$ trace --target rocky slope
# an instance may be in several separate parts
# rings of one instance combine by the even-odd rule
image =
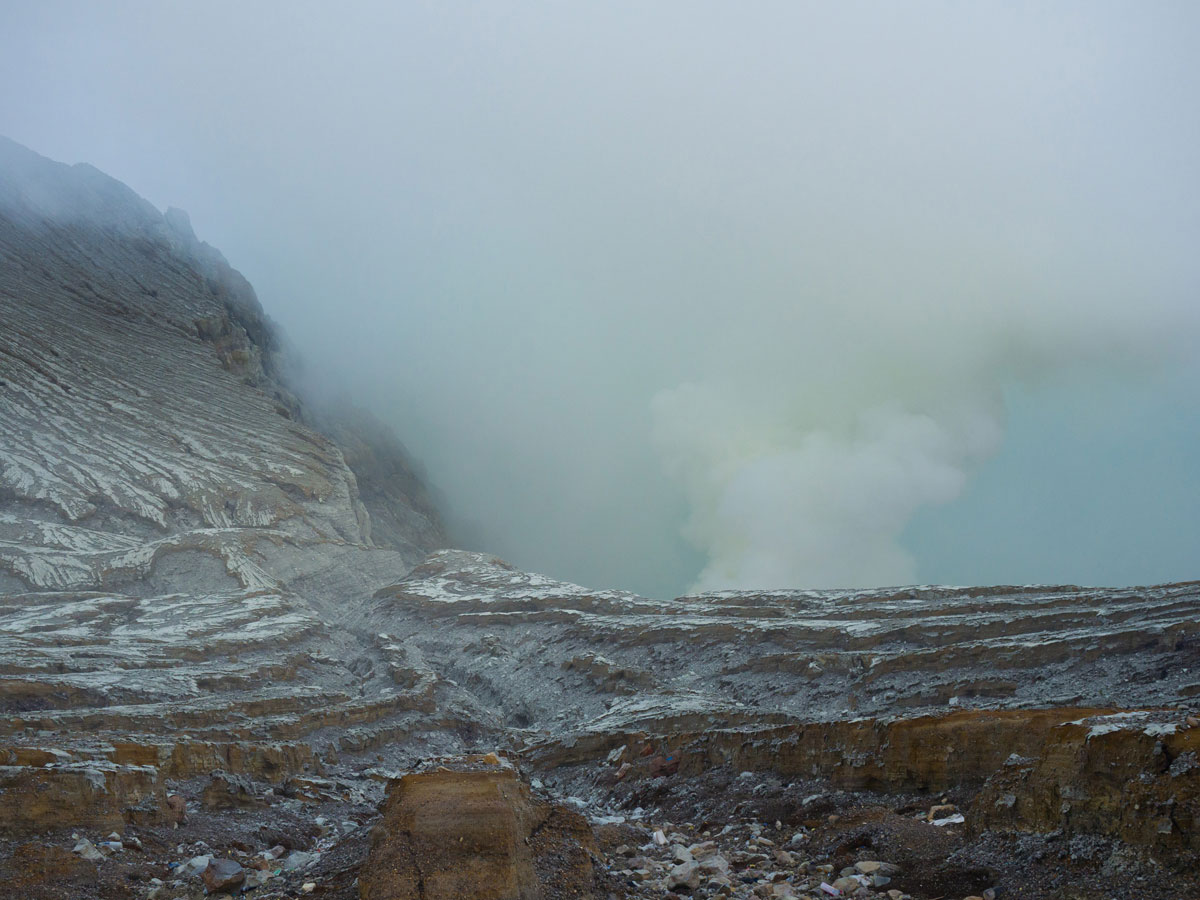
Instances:
[[[250,896],[403,897],[815,896],[1139,898],[1198,896],[1200,781],[1200,583],[1108,590],[1073,587],[921,588],[859,592],[732,592],[662,601],[554,582],[486,555],[447,550],[430,504],[398,441],[364,417],[316,410],[286,387],[287,360],[249,285],[174,212],[164,215],[90,167],[64,167],[0,140],[0,883],[17,897],[194,897],[252,891]]]

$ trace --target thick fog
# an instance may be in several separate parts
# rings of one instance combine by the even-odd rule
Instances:
[[[92,162],[156,203],[187,208],[196,230],[246,275],[304,357],[306,378],[331,395],[343,392],[390,422],[427,471],[458,541],[562,578],[665,596],[692,588],[883,585],[918,581],[1136,583],[1200,577],[1200,56],[1200,7],[1190,3],[349,4],[9,4],[0,33],[0,132],[58,160]]]

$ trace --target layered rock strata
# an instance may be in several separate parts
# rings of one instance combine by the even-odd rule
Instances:
[[[1077,587],[915,588],[848,592],[730,592],[664,600],[585,588],[518,571],[492,556],[448,550],[420,482],[397,441],[363,418],[319,409],[288,389],[286,355],[247,283],[174,212],[163,216],[123,186],[87,167],[64,167],[0,141],[0,877],[30,897],[199,897],[205,871],[264,897],[293,896],[309,884],[329,897],[396,896],[462,867],[455,854],[471,835],[497,896],[661,896],[668,890],[750,896],[816,895],[823,880],[862,887],[854,866],[886,851],[899,868],[889,888],[921,899],[998,887],[1027,898],[1081,896],[1188,896],[1187,867],[1198,861],[1200,583],[1103,590]],[[1062,894],[1053,860],[1095,883],[1097,893]],[[485,772],[457,757],[495,749],[523,768],[522,782],[496,758]],[[712,851],[729,865],[706,870],[697,854]]]
[[[593,880],[590,853],[594,848],[588,823],[578,812],[537,799],[512,771],[445,771],[406,775],[393,783],[382,809],[382,820],[372,834],[370,853],[359,883],[362,900],[455,900],[466,895],[485,900],[540,900],[544,897],[592,897]]]

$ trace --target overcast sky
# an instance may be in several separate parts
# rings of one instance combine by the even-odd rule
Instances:
[[[1020,582],[1139,583],[1200,578],[1200,62],[1200,7],[1194,3],[222,3],[48,3],[6,3],[0,18],[0,132],[56,160],[94,163],[158,205],[188,209],[195,229],[245,273],[301,352],[313,380],[350,394],[388,420],[427,469],[460,541],[562,578],[665,596],[697,588]]]

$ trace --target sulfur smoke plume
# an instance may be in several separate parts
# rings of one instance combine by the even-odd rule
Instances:
[[[1014,274],[1029,270],[1032,261],[1024,251],[1005,257],[998,241],[989,260],[997,280],[984,285],[957,283],[940,255],[910,256],[896,269],[898,293],[863,283],[845,270],[831,280],[843,289],[839,304],[799,303],[796,316],[773,319],[749,303],[746,315],[762,314],[744,349],[719,365],[717,377],[664,390],[654,398],[655,444],[666,470],[686,491],[690,510],[684,533],[708,559],[692,588],[699,591],[752,587],[856,587],[914,583],[918,573],[916,559],[900,544],[905,528],[919,510],[959,499],[975,469],[1001,448],[1006,422],[1004,390],[1015,384],[1041,384],[1081,372],[1091,380],[1112,372],[1127,381],[1181,361],[1200,332],[1184,284],[1164,291],[1142,282],[1139,265],[1107,265],[1094,247],[1059,246],[1036,282],[1022,285]],[[951,253],[965,252],[961,235],[939,234],[939,246]],[[923,285],[921,296],[903,296],[903,280]]]
[[[92,162],[156,204],[187,209],[197,232],[242,271],[306,358],[311,382],[381,413],[426,468],[458,544],[497,553],[520,567],[578,582],[664,596],[699,588],[873,585],[915,581],[1131,583],[1194,578],[1200,530],[1200,216],[1200,6],[1186,3],[764,3],[453,4],[231,2],[12,4],[0,33],[0,132],[58,160]]]

